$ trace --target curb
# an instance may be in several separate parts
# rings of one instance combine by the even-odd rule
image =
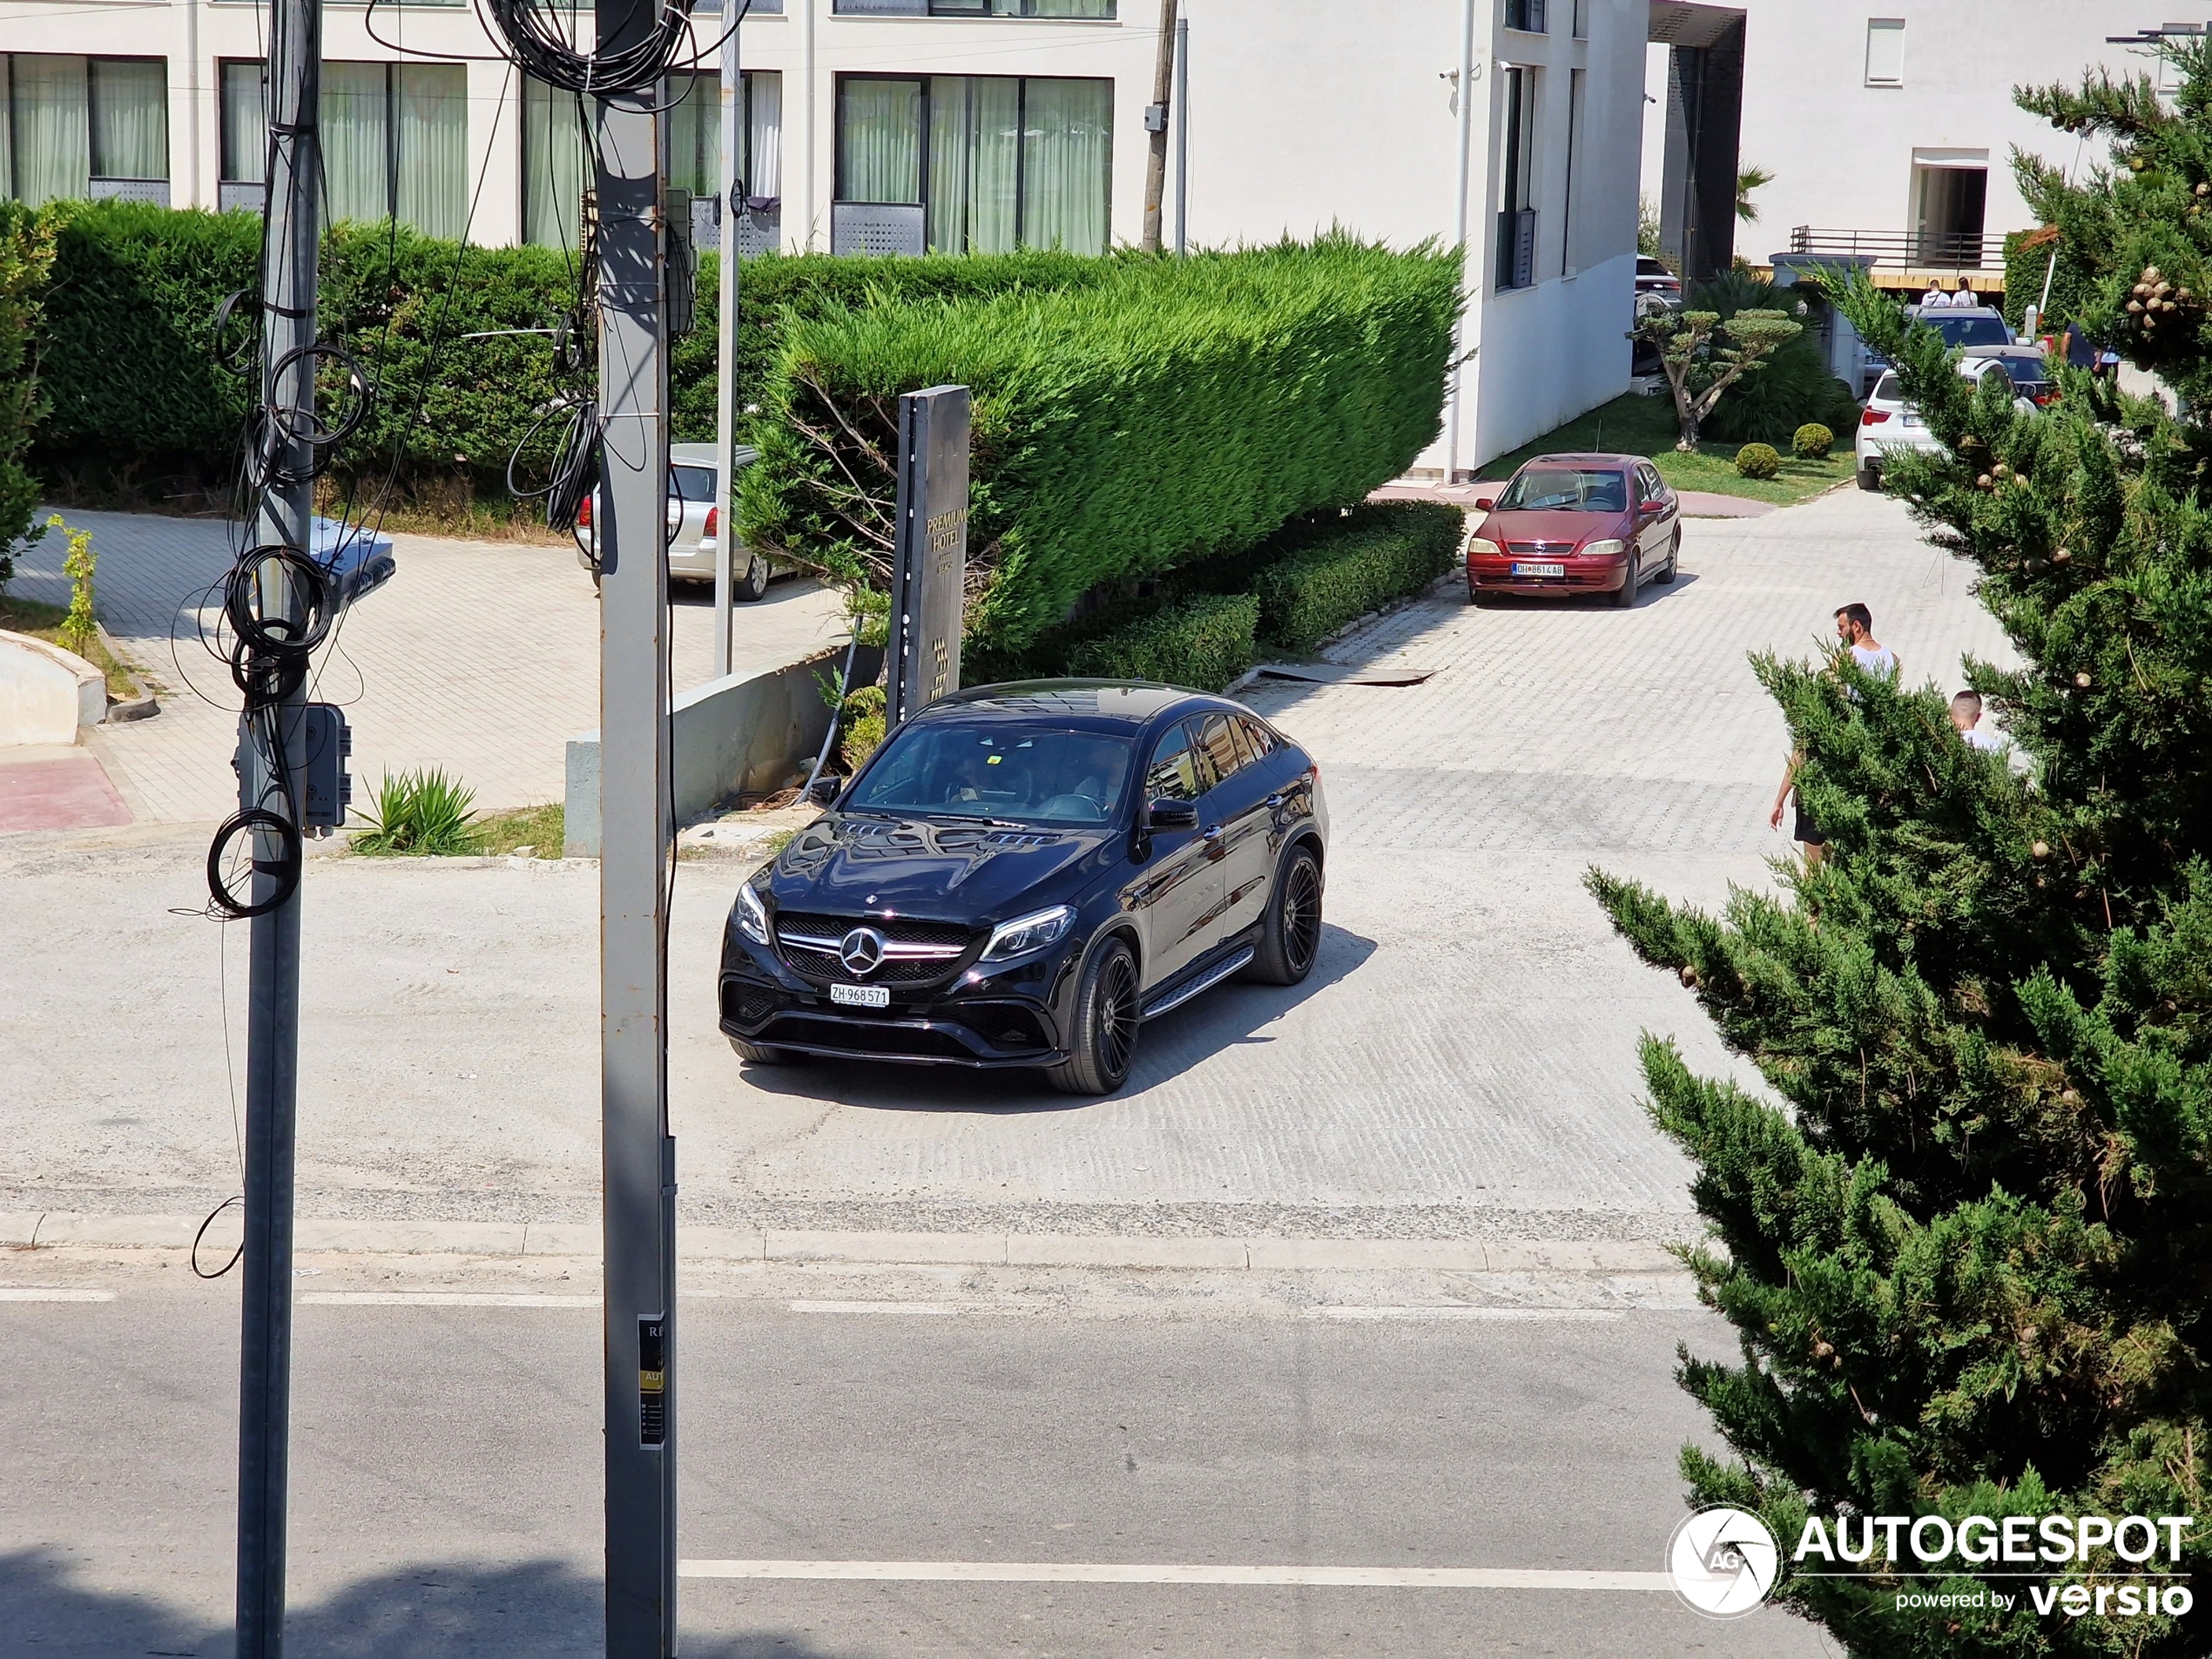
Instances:
[[[678,1230],[678,1255],[693,1262],[1123,1268],[1246,1271],[1402,1271],[1481,1272],[1671,1273],[1683,1271],[1664,1245],[1628,1241],[1568,1241],[1255,1238],[919,1232],[756,1231],[686,1226]],[[591,1223],[502,1223],[302,1219],[294,1224],[297,1251],[539,1258],[598,1256],[602,1228]],[[0,1212],[0,1248],[189,1248],[202,1223],[199,1217],[96,1216],[64,1211]]]
[[[149,688],[134,664],[119,648],[104,626],[95,622],[98,638],[112,660],[120,664],[138,696],[108,705],[103,724],[127,723],[151,718],[159,712],[159,705],[153,691]]]

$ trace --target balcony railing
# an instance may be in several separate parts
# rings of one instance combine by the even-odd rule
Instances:
[[[1798,226],[1791,230],[1790,253],[1851,255],[1866,259],[1873,265],[1930,270],[1974,271],[1999,269],[2003,265],[2002,236],[1938,232],[1838,230]]]

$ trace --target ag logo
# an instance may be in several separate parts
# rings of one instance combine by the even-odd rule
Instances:
[[[842,940],[840,949],[840,959],[846,969],[857,976],[865,976],[880,966],[884,957],[886,942],[883,935],[873,928],[863,927],[852,929]]]
[[[1757,1608],[1773,1586],[1778,1572],[1779,1552],[1776,1539],[1759,1517],[1733,1507],[1715,1505],[1685,1517],[1674,1534],[1668,1551],[1667,1571],[1678,1598],[1696,1613],[1716,1618],[1736,1617]]]

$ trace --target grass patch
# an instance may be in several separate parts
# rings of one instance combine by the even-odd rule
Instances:
[[[1676,452],[1677,428],[1671,396],[1648,397],[1631,392],[1581,415],[1528,444],[1491,460],[1480,469],[1481,479],[1503,482],[1524,462],[1539,454],[1578,451],[1629,453],[1648,455],[1671,488],[1733,496],[1786,505],[1821,494],[1854,475],[1856,462],[1849,433],[1843,434],[1829,456],[1814,462],[1785,456],[1777,476],[1770,480],[1746,480],[1735,470],[1738,442],[1703,442],[1694,456]]]
[[[74,651],[103,672],[110,698],[126,700],[136,695],[128,670],[106,648],[97,634],[84,641],[81,650],[64,635],[61,624],[68,614],[65,607],[45,604],[0,593],[0,631],[28,635]]]
[[[482,815],[474,826],[482,841],[482,850],[490,854],[510,855],[527,846],[533,857],[556,860],[564,855],[564,805],[556,802],[512,809]]]

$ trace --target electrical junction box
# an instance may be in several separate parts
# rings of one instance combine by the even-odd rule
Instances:
[[[301,705],[300,752],[303,758],[304,790],[301,803],[301,828],[326,832],[343,825],[352,798],[353,783],[347,765],[351,752],[351,732],[340,707],[324,703]]]

